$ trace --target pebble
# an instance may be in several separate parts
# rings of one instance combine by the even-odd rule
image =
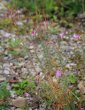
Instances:
[[[9,75],[10,73],[10,71],[6,69],[2,72],[6,75]]]
[[[3,68],[9,68],[10,66],[10,64],[6,63],[4,63],[3,66]]]
[[[21,70],[23,75],[24,74],[28,73],[27,69],[26,68],[22,68]]]
[[[16,108],[18,109],[14,109],[17,110],[23,110],[20,108]],[[29,108],[29,110],[30,110],[30,109]]]
[[[17,97],[16,99],[12,99],[12,105],[16,107],[21,107],[19,108],[24,107],[25,107],[27,103],[26,100],[26,98],[22,97]]]
[[[85,82],[84,81],[80,81],[78,85],[78,87],[81,92],[81,93],[85,94]]]
[[[32,49],[34,49],[34,46],[29,46],[30,51]]]
[[[0,75],[0,82],[6,81],[6,77],[5,77],[2,75]]]
[[[8,38],[12,35],[10,33],[3,31],[5,30],[0,30],[0,34],[4,37]]]
[[[15,23],[19,26],[23,26],[23,23],[20,21],[19,21]]]

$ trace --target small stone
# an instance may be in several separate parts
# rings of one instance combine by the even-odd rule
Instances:
[[[6,75],[9,75],[10,73],[8,69],[6,69],[2,72]]]
[[[19,21],[15,23],[19,26],[23,26],[23,23]]]
[[[4,73],[2,72],[4,71],[0,70],[0,74]]]
[[[66,66],[66,68],[71,69],[71,68],[76,66],[76,64],[74,63],[68,63]]]
[[[16,107],[22,107],[26,106],[27,103],[26,98],[22,97],[17,97],[17,98],[12,100],[12,105]]]
[[[27,73],[27,69],[25,68],[23,68],[21,69],[23,73]]]
[[[30,50],[31,53],[35,53],[35,51],[34,50]]]
[[[23,110],[19,108],[16,108],[18,109],[14,109],[17,110]]]
[[[7,79],[2,75],[0,75],[0,82],[5,81]]]
[[[30,51],[32,49],[34,49],[34,46],[29,46]]]
[[[80,18],[85,18],[85,15],[81,13],[79,13],[78,16]]]
[[[15,110],[15,107],[11,107],[11,110]],[[8,110],[10,110],[9,108]]]
[[[85,94],[85,85],[84,81],[80,81],[78,85],[78,87],[81,92],[81,93]]]
[[[9,33],[5,33],[4,37],[8,37],[7,38],[11,36],[11,34]]]
[[[3,68],[9,68],[10,66],[10,64],[6,63],[4,65],[3,63]]]

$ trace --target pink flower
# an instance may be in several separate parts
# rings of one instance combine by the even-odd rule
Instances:
[[[79,34],[75,34],[74,33],[73,38],[77,40],[80,39],[80,35]]]
[[[23,95],[26,97],[30,96],[29,95],[27,92]]]
[[[37,35],[36,31],[33,31],[31,35],[35,37],[36,35],[37,37]]]
[[[64,38],[64,32],[60,33],[59,35],[61,39]]]
[[[57,70],[55,75],[57,79],[58,78],[61,77],[62,73],[62,71],[61,70]]]

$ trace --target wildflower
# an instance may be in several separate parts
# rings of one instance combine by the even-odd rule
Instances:
[[[61,70],[57,70],[55,75],[57,79],[58,78],[61,77],[62,73],[62,71]]]
[[[27,92],[23,95],[26,97],[30,96],[29,95]]]
[[[80,39],[80,35],[79,34],[75,34],[74,33],[73,38],[77,40]]]
[[[60,33],[59,35],[61,39],[64,38],[64,32]]]
[[[35,37],[36,35],[37,37],[37,35],[36,31],[33,31],[31,35]]]

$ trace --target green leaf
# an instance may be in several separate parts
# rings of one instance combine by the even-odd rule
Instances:
[[[71,106],[67,106],[63,109],[66,110],[71,110],[70,107]]]
[[[77,77],[73,74],[70,74],[68,77],[68,81],[71,83],[75,83],[77,81]]]

